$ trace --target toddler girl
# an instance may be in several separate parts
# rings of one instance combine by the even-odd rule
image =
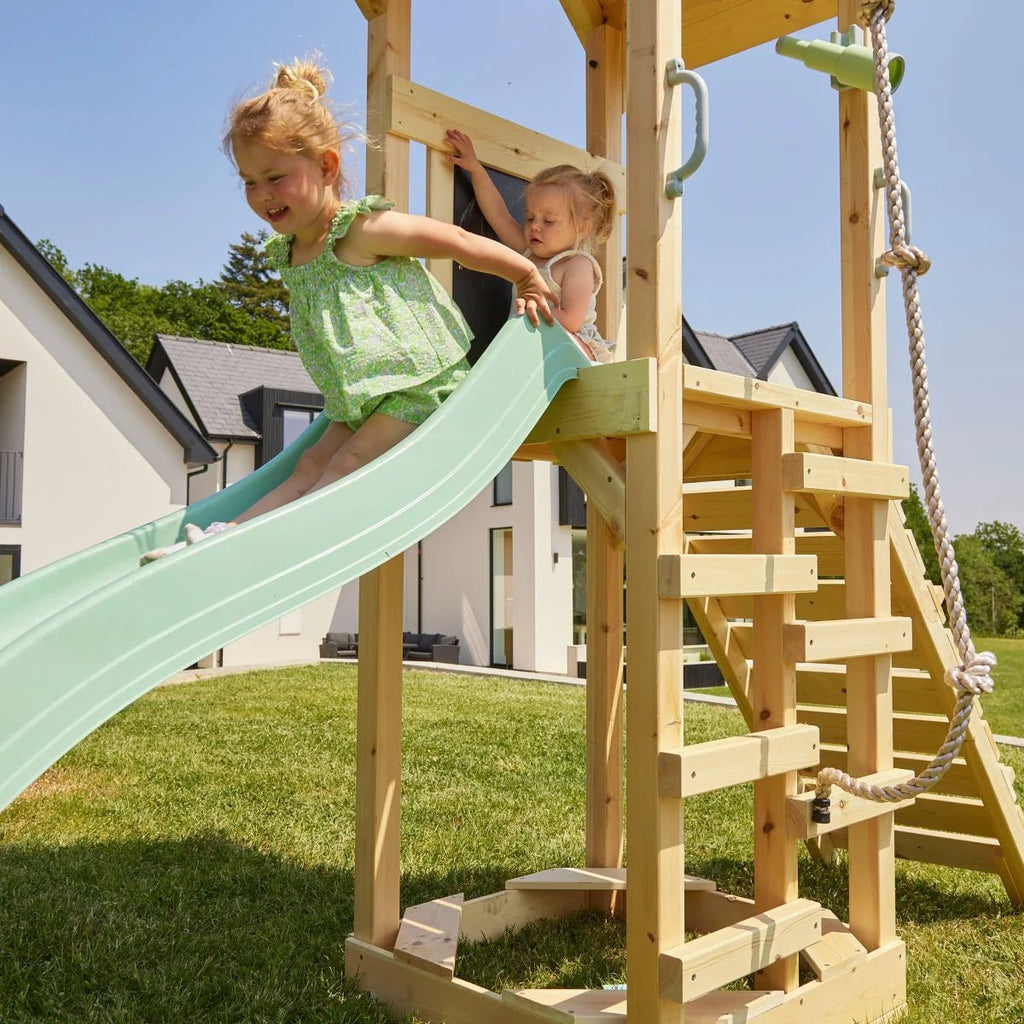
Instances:
[[[250,208],[277,233],[267,242],[268,256],[289,289],[292,334],[305,368],[324,396],[328,425],[322,437],[300,457],[291,476],[229,524],[213,523],[205,532],[193,523],[186,527],[186,544],[271,510],[335,481],[378,457],[416,429],[470,372],[465,356],[472,335],[460,311],[417,258],[450,258],[467,267],[503,277],[515,285],[516,311],[538,324],[538,313],[553,323],[550,305],[557,300],[534,263],[499,243],[434,220],[391,211],[392,203],[379,196],[343,201],[341,163],[343,132],[324,99],[326,73],[310,61],[280,67],[269,90],[236,106],[223,145],[238,169]],[[142,560],[152,561],[184,545],[179,544],[146,553]]]
[[[611,362],[615,344],[602,338],[596,328],[596,295],[603,283],[601,269],[590,249],[609,236],[617,210],[613,184],[603,172],[586,173],[569,165],[560,165],[540,171],[527,186],[525,194],[526,216],[522,226],[513,218],[497,188],[476,156],[470,137],[458,130],[449,128],[445,137],[455,152],[448,160],[468,172],[477,202],[488,223],[502,242],[531,259],[558,299],[559,308],[555,316],[593,362]]]

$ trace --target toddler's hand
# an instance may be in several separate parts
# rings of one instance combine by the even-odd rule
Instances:
[[[558,304],[556,297],[541,275],[535,265],[530,271],[515,283],[516,297],[515,307],[517,316],[526,314],[533,326],[539,325],[539,313],[549,325],[554,323],[554,316],[552,311]]]
[[[446,158],[449,163],[463,168],[466,172],[471,172],[482,166],[477,158],[472,141],[466,134],[454,128],[446,130],[446,140],[453,149],[455,154],[447,154]]]

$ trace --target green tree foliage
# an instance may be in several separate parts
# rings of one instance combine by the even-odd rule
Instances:
[[[902,508],[905,516],[907,528],[911,530],[923,560],[928,579],[935,583],[941,583],[940,567],[926,511],[916,487],[911,483],[909,496],[902,501]]]
[[[224,285],[199,281],[195,284],[174,280],[160,287],[140,283],[99,265],[87,264],[76,270],[71,268],[64,253],[51,242],[44,240],[36,246],[140,364],[148,360],[157,333],[271,348],[292,348],[286,324],[255,313],[232,299]]]
[[[244,231],[239,242],[229,247],[229,257],[218,283],[227,294],[232,306],[252,316],[266,320],[285,333],[289,328],[287,290],[277,273],[272,269],[263,245],[267,238],[267,231],[261,230],[255,235]]]
[[[958,536],[954,541],[961,588],[970,626],[975,633],[999,636],[1016,630],[1024,607],[1024,595],[998,566],[991,552],[976,533]]]

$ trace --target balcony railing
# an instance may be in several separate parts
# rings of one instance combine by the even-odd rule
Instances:
[[[0,523],[20,523],[22,512],[22,475],[23,453],[19,451],[0,451]]]

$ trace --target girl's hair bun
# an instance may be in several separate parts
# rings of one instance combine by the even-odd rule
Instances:
[[[331,80],[330,74],[311,59],[297,59],[288,65],[278,65],[272,88],[304,90],[315,100],[320,99],[327,91]]]

